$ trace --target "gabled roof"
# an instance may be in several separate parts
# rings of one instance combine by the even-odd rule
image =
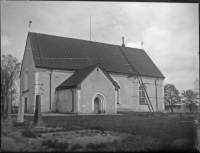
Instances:
[[[77,88],[77,87],[86,77],[90,75],[93,70],[97,67],[99,67],[107,77],[113,84],[118,90],[120,88],[117,84],[104,69],[101,65],[102,64],[96,64],[91,66],[90,66],[77,71],[62,83],[55,89],[57,90],[66,89],[73,88]]]
[[[30,41],[34,60],[36,67],[41,68],[55,69],[72,70],[78,70],[93,65],[97,63],[99,57],[100,64],[104,67],[107,72],[112,73],[129,74],[133,74],[137,73],[134,70],[130,71],[131,67],[125,56],[126,55],[131,62],[131,63],[141,76],[146,76],[164,78],[163,75],[144,50],[126,47],[121,47],[121,46],[102,43],[89,41],[70,38],[49,35],[29,32],[28,37]]]

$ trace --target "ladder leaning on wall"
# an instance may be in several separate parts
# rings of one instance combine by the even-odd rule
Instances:
[[[144,94],[146,102],[148,106],[150,112],[154,112],[154,110],[149,97],[143,82],[141,77],[137,71],[135,70],[138,81],[141,86],[142,84],[142,90]]]
[[[135,74],[137,78],[140,85],[142,85],[142,91],[144,94],[145,100],[148,106],[150,112],[153,113],[154,111],[154,109],[152,105],[149,97],[143,82],[141,77],[139,73],[134,67],[129,60],[122,49],[120,45],[119,48],[119,49],[122,53],[128,63],[132,70],[131,72],[133,73],[133,70],[137,73]]]

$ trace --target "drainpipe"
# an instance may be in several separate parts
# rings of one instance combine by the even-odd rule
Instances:
[[[156,108],[158,111],[158,107],[157,94],[157,83],[158,77],[156,81],[155,79],[155,84],[156,96]]]
[[[70,89],[72,92],[72,111],[70,112],[71,114],[74,110],[74,92],[70,87]]]
[[[49,100],[50,98],[49,109],[50,111],[51,109],[51,80],[52,70],[51,68],[50,77],[50,93],[49,96],[50,94]]]

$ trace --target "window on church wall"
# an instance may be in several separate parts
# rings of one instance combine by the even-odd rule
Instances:
[[[139,104],[142,105],[146,105],[147,103],[146,104],[145,92],[144,88],[145,88],[147,93],[147,86],[143,84],[144,85],[140,85],[139,88]]]
[[[27,90],[28,90],[28,70],[26,70],[25,74],[25,78],[24,81],[25,79],[24,84],[24,91]]]

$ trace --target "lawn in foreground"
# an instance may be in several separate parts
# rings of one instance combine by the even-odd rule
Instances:
[[[102,115],[96,116],[98,115],[90,116],[52,116],[43,116],[43,121],[50,127],[60,127],[64,128],[69,131],[85,129],[89,129],[105,131],[110,131],[124,133],[128,133],[134,135],[140,135],[149,138],[156,138],[160,140],[160,149],[173,149],[173,144],[178,143],[178,145],[183,142],[180,140],[189,140],[189,144],[188,142],[187,145],[183,145],[186,149],[190,149],[194,148],[195,143],[196,139],[196,134],[197,128],[195,124],[191,122],[180,122],[181,118],[177,117],[173,118],[153,117],[141,116],[137,116],[126,114],[121,115],[115,115],[117,116],[109,115]],[[25,119],[33,120],[33,117],[29,116],[25,116]]]

